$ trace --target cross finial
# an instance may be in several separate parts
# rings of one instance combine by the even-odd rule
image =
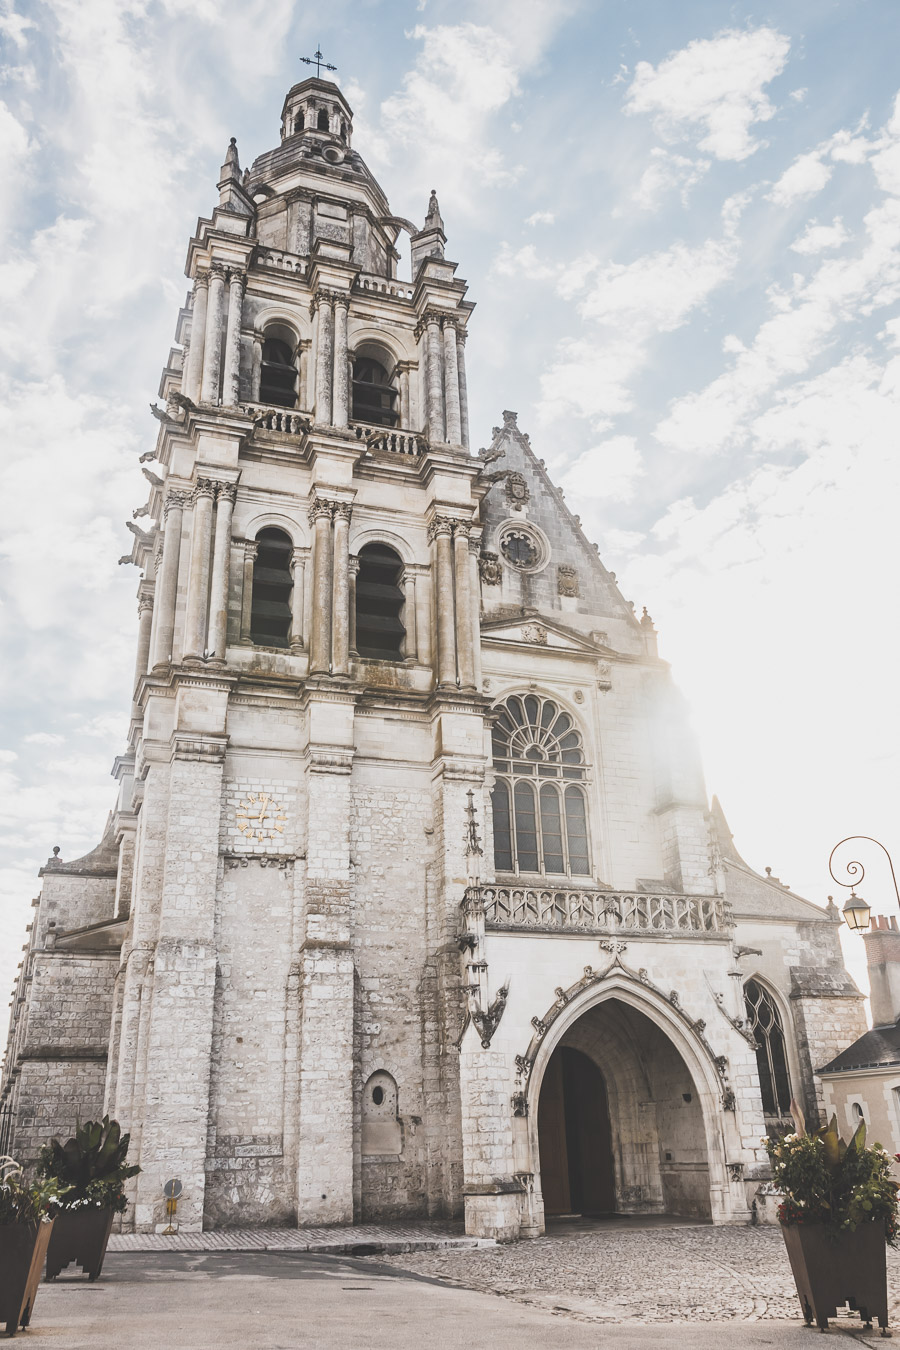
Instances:
[[[329,71],[336,71],[337,67],[324,61],[323,54],[318,46],[313,58],[299,58],[302,63],[311,65],[316,64],[316,78],[320,78],[320,69],[323,68]]]

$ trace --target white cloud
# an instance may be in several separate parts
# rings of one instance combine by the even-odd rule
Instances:
[[[0,764],[7,764],[15,762],[18,758],[18,754],[14,751],[6,749],[0,749]]]
[[[656,146],[651,151],[651,160],[641,177],[633,199],[642,210],[658,210],[667,192],[679,190],[682,204],[687,204],[691,190],[701,179],[711,166],[708,159],[695,159],[668,151]]]
[[[801,103],[805,101],[808,93],[808,88],[802,87],[791,91],[789,97],[796,103]]]
[[[821,225],[814,221],[810,222],[803,234],[796,239],[790,246],[793,251],[805,255],[812,255],[841,246],[849,239],[849,235],[840,217],[835,217],[831,225]]]
[[[560,267],[558,263],[548,264],[541,260],[534,245],[526,245],[514,251],[508,244],[503,242],[492,266],[492,271],[499,275],[538,281],[551,279],[559,275]]]
[[[580,455],[562,477],[560,481],[565,491],[587,498],[599,498],[615,502],[625,502],[631,500],[635,493],[637,481],[644,473],[643,461],[634,436],[619,435],[592,447]]]
[[[821,151],[813,151],[797,157],[775,184],[767,197],[777,205],[787,207],[798,201],[805,200],[817,194],[830,180],[833,170],[830,166],[823,163]]]
[[[23,738],[23,742],[27,744],[53,746],[63,743],[65,738],[61,735],[53,733],[42,732],[38,732],[27,735]]]
[[[657,132],[667,140],[682,139],[696,129],[702,132],[699,149],[721,160],[743,160],[760,147],[750,134],[753,125],[770,120],[776,111],[763,90],[784,68],[790,47],[789,38],[771,28],[763,27],[747,31],[727,30],[710,39],[696,39],[655,66],[647,62],[639,62],[627,94],[625,110],[628,114],[652,114]]]
[[[553,224],[556,219],[555,213],[550,211],[536,211],[526,218],[525,223],[528,226],[534,226],[540,224]]]

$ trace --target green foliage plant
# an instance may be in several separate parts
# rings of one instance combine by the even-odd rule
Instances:
[[[39,1175],[56,1181],[67,1190],[60,1192],[60,1209],[69,1210],[85,1207],[110,1208],[123,1213],[127,1204],[124,1189],[124,1181],[140,1172],[140,1167],[126,1163],[130,1134],[122,1135],[120,1125],[105,1115],[102,1121],[77,1124],[75,1134],[63,1144],[56,1137],[41,1149],[38,1170]]]
[[[876,1221],[883,1223],[887,1242],[896,1246],[900,1220],[898,1216],[898,1183],[893,1179],[891,1158],[879,1143],[866,1146],[866,1125],[862,1120],[848,1145],[838,1134],[836,1116],[829,1123],[810,1135],[800,1119],[797,1131],[776,1139],[763,1140],[772,1163],[774,1183],[785,1197],[778,1209],[779,1220],[784,1225],[821,1224],[832,1234],[855,1231],[862,1222]]]
[[[35,1225],[50,1219],[61,1201],[61,1191],[58,1181],[54,1178],[26,1180],[21,1166],[11,1156],[5,1155],[0,1158],[0,1226],[15,1224]]]

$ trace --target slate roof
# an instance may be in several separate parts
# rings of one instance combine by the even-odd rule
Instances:
[[[863,1069],[900,1067],[900,1024],[877,1027],[868,1031],[850,1046],[817,1072],[821,1074],[828,1073],[850,1072]]]

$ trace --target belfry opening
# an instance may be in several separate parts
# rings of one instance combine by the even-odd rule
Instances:
[[[569,1216],[602,1217],[617,1214],[652,1214],[711,1219],[709,1169],[701,1099],[687,1064],[671,1039],[645,1014],[618,999],[608,999],[585,1012],[568,1029],[550,1055],[540,1086],[537,1110],[540,1178],[546,1218]]]

